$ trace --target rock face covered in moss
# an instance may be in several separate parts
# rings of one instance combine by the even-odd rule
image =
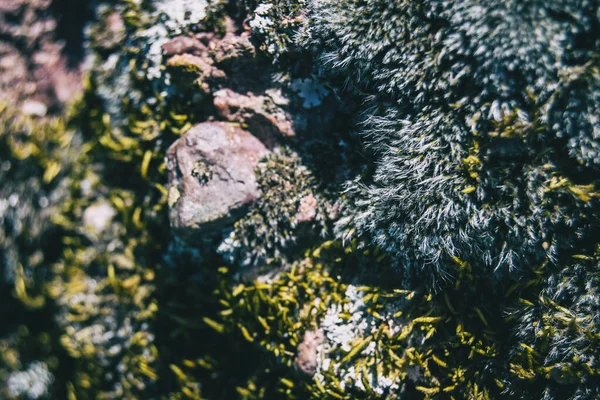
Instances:
[[[127,0],[90,4],[92,18],[85,30],[87,58],[84,95],[59,117],[32,118],[4,103],[0,107],[0,312],[9,323],[0,327],[0,397],[12,399],[72,398],[225,399],[430,399],[593,399],[600,396],[598,268],[600,261],[600,124],[600,4],[596,1],[333,1],[250,1]]]

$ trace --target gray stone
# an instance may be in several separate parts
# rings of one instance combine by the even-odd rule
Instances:
[[[167,162],[169,185],[169,216],[172,229],[177,236],[191,244],[211,237],[231,225],[246,212],[247,207],[257,200],[259,195],[254,169],[260,159],[268,154],[266,147],[255,137],[233,124],[221,122],[206,122],[195,126],[173,144],[167,152]]]

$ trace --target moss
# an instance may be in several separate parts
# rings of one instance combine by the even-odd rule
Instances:
[[[259,42],[259,49],[270,56],[277,60],[281,57],[292,52],[297,51],[295,44],[295,37],[304,22],[306,9],[306,2],[303,0],[298,1],[280,0],[270,0],[266,1],[248,1],[242,2],[249,13],[247,24],[252,31],[253,35]]]
[[[311,171],[303,164],[298,154],[287,148],[280,148],[261,162],[256,169],[258,186],[261,194],[257,203],[248,214],[236,223],[232,232],[220,247],[220,253],[233,262],[246,266],[259,266],[272,263],[277,264],[297,258],[298,250],[306,247],[306,243],[327,235],[331,229],[331,220],[329,216],[333,204],[330,193],[318,191],[316,180]]]
[[[86,82],[86,94],[61,118],[33,121],[7,106],[0,107],[0,208],[0,314],[9,324],[0,324],[0,396],[10,396],[6,382],[36,372],[55,381],[45,389],[50,398],[278,399],[403,398],[557,398],[584,399],[597,397],[598,183],[592,130],[597,69],[594,48],[571,35],[591,35],[596,28],[567,4],[490,7],[504,28],[474,38],[469,25],[486,29],[489,20],[473,20],[471,1],[444,8],[407,2],[247,2],[251,30],[271,60],[296,51],[314,51],[320,69],[348,85],[333,88],[334,94],[356,98],[368,117],[359,129],[375,164],[359,165],[367,159],[358,140],[334,145],[344,134],[310,140],[298,137],[297,152],[284,146],[262,161],[256,170],[261,198],[237,224],[218,250],[185,248],[169,236],[166,204],[179,195],[165,190],[165,150],[193,124],[211,117],[210,97],[194,84],[182,93],[166,77],[159,42],[175,32],[152,8],[153,2],[116,2],[125,27],[114,38],[101,35],[112,13],[100,10],[89,47],[95,58]],[[301,372],[295,364],[306,332],[322,332],[323,341],[317,345],[313,377]],[[508,44],[495,34],[507,29],[519,33],[534,22],[566,36],[543,36],[535,46],[522,34]],[[184,33],[200,29],[223,30],[224,3],[213,2],[203,23],[178,28]],[[561,74],[548,61],[549,53],[572,41],[578,50],[565,55]],[[477,53],[482,45],[503,50],[504,58]],[[211,175],[208,166],[198,164],[194,172],[201,181]],[[343,212],[336,239],[332,232],[338,206]],[[340,183],[358,177],[342,196]],[[571,15],[568,23],[547,15]],[[198,76],[192,65],[187,78]]]
[[[591,161],[594,147],[585,137],[593,131],[588,118],[590,99],[594,97],[596,48],[588,43],[572,52],[568,44],[578,42],[570,27],[557,19],[540,17],[553,7],[532,0],[527,6],[505,4],[501,7],[476,2],[450,6],[381,1],[351,2],[322,1],[308,5],[309,29],[299,42],[317,50],[322,68],[346,78],[349,93],[360,93],[365,102],[363,124],[357,127],[375,158],[375,172],[349,183],[349,201],[339,238],[369,236],[372,243],[396,255],[396,268],[407,276],[406,285],[451,285],[458,272],[452,258],[458,257],[472,264],[475,275],[500,281],[530,279],[531,266],[569,256],[572,248],[590,250],[589,238],[596,235],[598,216],[593,209],[596,199],[588,194],[596,190],[597,172]],[[576,10],[563,3],[557,7],[575,18],[580,33],[595,29],[579,18],[590,3]],[[575,198],[546,189],[555,178],[570,180]],[[562,124],[560,116],[572,115],[570,121],[581,125],[581,138]],[[566,87],[582,89],[568,106]],[[555,34],[529,35],[538,30],[563,34],[560,45]],[[474,18],[482,10],[489,10],[489,18]],[[575,100],[580,107],[573,112]],[[591,89],[583,91],[583,82]]]
[[[270,379],[287,398],[396,398],[398,390],[413,397],[438,398],[441,394],[463,398],[496,398],[502,392],[509,377],[503,361],[507,351],[502,339],[512,325],[492,316],[498,306],[493,299],[480,299],[479,294],[458,286],[452,291],[436,294],[381,287],[373,284],[373,276],[362,285],[360,275],[353,275],[363,267],[386,259],[382,252],[342,246],[339,242],[325,242],[320,246],[306,252],[304,260],[290,265],[268,281],[258,280],[232,285],[228,282],[222,283],[216,294],[221,307],[218,320],[203,321],[221,334],[259,346],[280,364],[289,367],[288,373]],[[316,376],[307,382],[292,372],[298,347],[305,331],[320,328],[330,333],[319,353],[320,361]],[[346,347],[338,344],[352,325],[352,334]],[[469,285],[474,279],[465,275],[461,285]],[[330,325],[331,318],[340,320],[339,325]]]
[[[595,355],[598,350],[598,332],[596,295],[598,274],[598,252],[592,256],[580,255],[573,256],[572,264],[545,277],[541,283],[539,296],[515,312],[512,317],[517,318],[516,337],[518,341],[515,345],[510,362],[511,373],[516,377],[512,391],[519,391],[521,386],[528,385],[535,387],[540,398],[550,398],[558,396],[571,399],[590,398],[597,396],[598,368]]]

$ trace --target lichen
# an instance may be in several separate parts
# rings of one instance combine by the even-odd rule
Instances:
[[[20,398],[24,397],[33,400],[45,397],[48,393],[48,386],[52,384],[53,380],[53,376],[49,372],[47,367],[44,363],[36,362],[32,362],[25,371],[14,372],[7,378],[6,385],[9,398]]]
[[[295,1],[268,0],[259,2],[251,1],[240,2],[245,5],[250,15],[248,22],[254,36],[260,43],[259,48],[277,60],[284,55],[296,51],[295,41],[295,37],[301,27],[305,17],[306,4],[305,0]]]

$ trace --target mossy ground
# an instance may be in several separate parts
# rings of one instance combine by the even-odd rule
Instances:
[[[429,398],[434,399],[557,398],[589,399],[597,397],[599,368],[596,359],[600,337],[597,296],[599,256],[595,236],[597,182],[577,175],[583,166],[562,163],[570,158],[557,141],[545,137],[551,129],[538,116],[534,106],[527,124],[514,111],[497,120],[482,118],[464,146],[456,173],[463,177],[458,196],[476,196],[484,178],[510,182],[514,164],[497,167],[492,155],[483,153],[495,140],[507,141],[536,155],[531,171],[541,170],[545,216],[560,206],[566,224],[592,221],[577,232],[577,247],[554,257],[551,242],[517,279],[488,279],[486,261],[473,255],[447,257],[448,274],[441,283],[426,273],[419,274],[420,284],[407,285],[406,276],[397,267],[398,254],[380,249],[365,235],[347,241],[333,235],[328,207],[340,199],[345,214],[352,213],[352,195],[342,195],[336,163],[368,178],[372,169],[355,164],[366,160],[356,136],[334,133],[330,137],[299,144],[287,143],[288,148],[263,161],[258,171],[263,200],[233,228],[259,272],[254,274],[214,251],[179,248],[168,230],[165,152],[189,127],[210,117],[210,99],[192,100],[189,94],[173,95],[157,93],[139,48],[121,48],[132,95],[114,99],[122,116],[111,116],[102,89],[104,75],[93,69],[85,79],[85,92],[62,116],[37,120],[21,115],[9,105],[0,105],[0,199],[3,210],[0,229],[0,339],[0,382],[40,360],[55,377],[46,398],[269,399]],[[319,348],[316,376],[304,376],[294,364],[306,331],[324,329],[327,342]],[[264,2],[261,14],[291,15],[277,40],[277,53],[293,42],[287,30],[301,23],[298,2]],[[150,3],[120,2],[128,43],[140,43],[136,33],[152,25],[144,9]],[[309,237],[295,241],[295,210],[308,194],[319,201]],[[102,229],[94,231],[81,224],[87,209],[95,204],[107,204],[115,214]],[[224,7],[218,2],[203,28],[222,33]],[[0,385],[0,397],[27,398]],[[342,343],[331,340],[348,326],[352,332]],[[598,74],[591,63],[581,79]],[[100,43],[91,44],[95,51],[108,57]],[[342,139],[349,155],[326,154],[341,150]],[[153,106],[134,99],[156,98]],[[355,87],[348,89],[347,97],[357,96]],[[269,54],[268,41],[262,50]]]

